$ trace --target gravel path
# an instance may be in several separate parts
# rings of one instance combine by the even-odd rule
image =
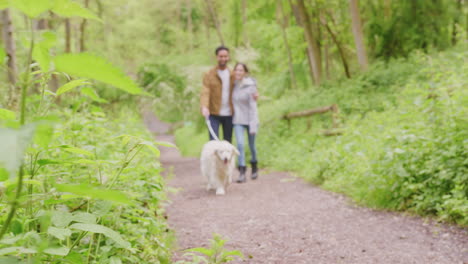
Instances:
[[[286,173],[276,172],[269,173],[262,171],[259,179],[242,184],[233,183],[229,188],[226,196],[219,197],[205,191],[204,179],[200,175],[199,160],[195,158],[186,158],[181,156],[176,149],[162,148],[161,162],[168,171],[175,173],[168,185],[181,190],[170,196],[172,202],[167,208],[169,224],[176,232],[180,250],[193,247],[208,246],[213,233],[217,233],[228,240],[227,248],[241,250],[247,258],[233,263],[297,264],[322,263],[445,263],[449,264],[468,263],[468,231],[456,227],[443,225],[417,217],[407,216],[400,213],[378,211],[357,206],[343,196],[320,189]],[[144,119],[151,124],[153,132],[165,133],[166,129],[155,117],[148,115]],[[161,135],[156,139],[173,142],[173,136]]]

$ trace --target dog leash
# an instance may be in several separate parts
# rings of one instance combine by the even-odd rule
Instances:
[[[205,119],[206,123],[206,124],[208,128],[209,132],[214,139],[218,141],[219,141],[219,139],[214,132],[211,126],[211,124],[208,118]]]

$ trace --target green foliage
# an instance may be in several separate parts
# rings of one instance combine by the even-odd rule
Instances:
[[[204,247],[196,248],[191,248],[186,250],[186,252],[190,252],[183,255],[186,257],[191,257],[191,261],[189,263],[200,264],[204,263],[207,264],[216,264],[227,263],[237,259],[234,257],[244,258],[242,253],[238,250],[228,251],[224,248],[226,241],[221,238],[219,234],[214,234],[209,248],[202,248]],[[179,261],[178,264],[187,263],[186,261]]]
[[[166,121],[170,121],[173,122],[187,119],[193,115],[194,111],[194,105],[195,93],[187,88],[187,78],[174,70],[166,64],[147,63],[143,65],[138,72],[138,77],[140,84],[145,90],[147,92],[155,97],[152,101],[156,112]],[[173,102],[172,104],[168,102]]]
[[[64,54],[56,56],[53,60],[56,68],[59,71],[65,72],[71,75],[98,80],[104,83],[112,85],[130,94],[142,94],[143,92],[140,87],[137,86],[132,79],[125,75],[121,70],[114,66],[104,59],[87,53],[83,53],[79,54]]]
[[[455,1],[435,0],[437,1],[417,1],[400,1],[396,2],[390,7],[391,17],[382,16],[382,9],[386,8],[377,4],[371,4],[370,9],[372,13],[370,23],[366,26],[368,29],[368,38],[375,56],[388,58],[391,57],[408,56],[412,50],[420,49],[427,52],[433,48],[442,49],[449,47],[452,36],[449,30],[452,23],[452,10],[455,6]],[[429,17],[433,19],[426,19]]]

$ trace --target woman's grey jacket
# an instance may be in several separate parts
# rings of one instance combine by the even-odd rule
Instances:
[[[259,123],[257,108],[257,103],[253,96],[257,91],[257,87],[255,79],[249,77],[245,77],[241,80],[236,80],[235,83],[232,95],[232,101],[234,109],[233,124],[244,125],[249,125],[249,133],[257,133],[258,129]]]

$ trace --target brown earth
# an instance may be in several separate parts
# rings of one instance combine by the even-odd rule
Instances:
[[[198,158],[183,158],[176,149],[162,148],[161,163],[169,171],[174,173],[169,185],[180,190],[170,196],[171,202],[167,209],[169,224],[176,232],[179,247],[178,256],[182,255],[181,250],[194,247],[207,247],[214,232],[228,240],[226,248],[240,250],[247,258],[233,263],[271,264],[348,263],[432,263],[443,264],[468,263],[468,231],[454,226],[445,225],[426,219],[393,212],[378,211],[358,206],[344,196],[323,190],[287,173],[262,171],[258,180],[240,184],[233,183],[228,190],[226,196],[217,196],[212,192],[207,192],[200,171]],[[146,114],[145,120],[153,132],[164,134],[169,126],[160,122],[153,116]],[[175,142],[172,135],[159,135],[156,140]]]

